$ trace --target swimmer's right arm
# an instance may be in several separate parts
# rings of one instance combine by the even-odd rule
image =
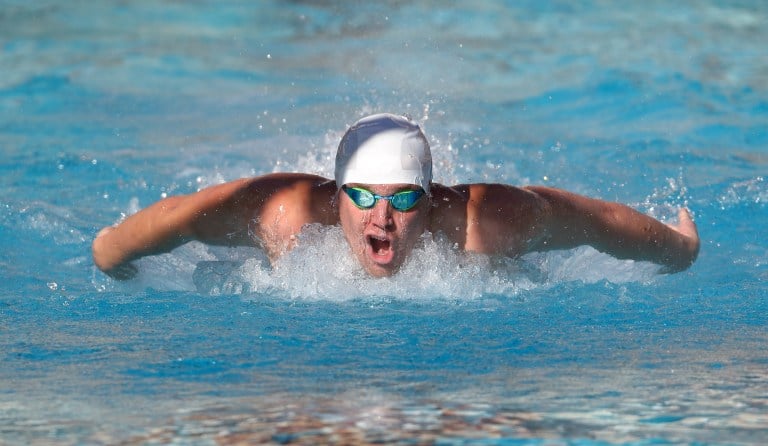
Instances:
[[[105,273],[116,279],[128,279],[136,275],[136,269],[130,262],[142,257],[167,252],[191,240],[198,240],[213,244],[242,245],[254,243],[248,236],[248,222],[253,212],[253,201],[249,193],[254,180],[243,179],[214,186],[189,195],[168,197],[128,217],[117,225],[102,229],[93,241],[92,250],[94,263]]]
[[[164,253],[193,240],[213,245],[234,246],[252,246],[259,243],[272,258],[285,251],[304,225],[316,222],[330,225],[337,222],[336,214],[332,210],[332,199],[336,191],[335,182],[322,177],[308,174],[278,173],[252,178],[242,179],[210,187],[189,195],[168,197],[130,216],[119,224],[101,230],[92,244],[94,262],[102,271],[116,279],[128,279],[136,275],[136,269],[130,262],[145,256]]]

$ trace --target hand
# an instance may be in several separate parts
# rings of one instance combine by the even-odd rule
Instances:
[[[689,211],[685,208],[680,208],[678,215],[678,222],[676,225],[672,224],[668,224],[669,227],[681,234],[693,242],[695,242],[696,247],[696,251],[698,251],[699,243],[699,238],[696,226],[691,217]]]
[[[700,247],[700,241],[697,228],[690,215],[689,211],[685,208],[680,208],[678,215],[678,224],[667,224],[667,226],[682,236],[682,252],[685,266],[682,268],[686,268],[695,261],[698,255]]]
[[[109,267],[100,263],[102,256],[98,254],[103,251],[102,249],[105,236],[109,233],[114,230],[114,227],[105,227],[99,232],[94,240],[92,248],[93,250],[94,261],[99,268],[106,274],[116,280],[128,280],[133,278],[137,275],[138,271],[137,267],[131,263],[125,263]]]

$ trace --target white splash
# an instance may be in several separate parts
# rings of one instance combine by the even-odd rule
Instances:
[[[96,284],[99,289],[137,289],[147,288],[197,291],[208,295],[231,294],[278,296],[293,299],[345,301],[354,299],[383,300],[422,300],[439,299],[461,301],[498,296],[514,296],[522,291],[544,288],[563,282],[579,281],[589,283],[604,281],[616,283],[633,282],[648,282],[658,275],[658,266],[644,262],[620,261],[587,247],[569,251],[530,254],[518,259],[502,259],[462,252],[440,237],[426,234],[397,274],[387,278],[372,278],[366,274],[351,254],[340,227],[326,227],[313,224],[300,233],[298,245],[272,265],[261,250],[253,248],[224,249],[193,242],[164,255],[142,259],[137,262],[139,274],[135,280],[120,284],[110,281]],[[277,160],[273,170],[310,172],[332,178],[335,147],[343,132],[337,129],[325,133],[323,140],[309,144],[310,150],[291,161]],[[450,142],[433,135],[431,142],[435,164],[450,184],[461,165],[457,162],[459,155]],[[194,172],[202,186],[223,181],[216,170],[203,178]],[[669,188],[678,195],[685,195],[685,189],[673,182]],[[652,205],[660,200],[655,196],[644,204],[659,213]],[[132,201],[126,213],[134,213],[138,208],[138,203]],[[429,120],[428,107],[419,121],[424,124]]]
[[[523,291],[548,287],[557,283],[576,281],[591,283],[603,280],[616,283],[629,282],[648,282],[658,275],[658,266],[641,262],[620,261],[589,248],[549,253],[532,254],[520,259],[503,259],[461,252],[445,240],[427,233],[398,273],[391,277],[373,278],[367,275],[351,254],[340,227],[334,226],[311,225],[301,233],[298,245],[272,265],[262,256],[250,257],[243,261],[220,260],[199,262],[193,274],[196,291],[211,294],[253,294],[279,296],[289,299],[344,301],[363,299],[374,301],[406,300],[413,301],[447,300],[459,302],[495,296],[514,296]]]

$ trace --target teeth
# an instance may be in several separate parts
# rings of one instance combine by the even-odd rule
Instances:
[[[378,254],[383,254],[388,250],[390,242],[386,238],[382,238],[375,236],[371,235],[369,238],[369,242],[373,250]]]

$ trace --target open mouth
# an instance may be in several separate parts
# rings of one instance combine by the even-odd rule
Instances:
[[[371,248],[373,254],[378,257],[383,257],[391,255],[391,241],[387,239],[380,238],[373,236],[367,236],[368,243]]]

